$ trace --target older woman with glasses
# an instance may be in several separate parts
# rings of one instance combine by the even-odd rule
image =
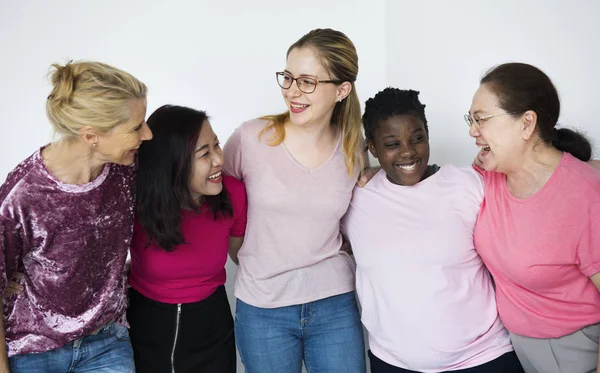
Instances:
[[[484,180],[485,197],[474,232],[475,246],[494,278],[499,315],[510,334],[513,345],[526,373],[580,373],[597,371],[600,328],[600,199],[600,176],[587,162],[591,156],[590,143],[580,134],[565,128],[556,128],[560,110],[558,93],[548,76],[534,66],[518,63],[509,63],[491,69],[482,79],[466,118],[472,136],[481,150],[477,158]]]
[[[239,264],[235,284],[237,301],[235,327],[236,340],[242,361],[247,373],[301,373],[303,361],[308,372],[365,373],[365,354],[362,330],[355,294],[353,259],[342,248],[342,239],[339,228],[341,218],[347,210],[358,174],[364,162],[359,103],[354,84],[358,71],[358,59],[354,45],[343,33],[329,29],[317,29],[306,34],[288,49],[285,70],[276,74],[287,109],[285,113],[263,117],[243,123],[230,138],[224,148],[224,171],[244,181],[248,196],[248,225],[242,250],[230,252],[232,259]]]

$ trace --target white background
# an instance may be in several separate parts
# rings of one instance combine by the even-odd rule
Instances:
[[[477,151],[461,116],[468,110],[479,79],[489,67],[503,62],[516,61],[531,63],[543,69],[557,85],[562,101],[561,123],[575,126],[588,134],[596,145],[600,144],[600,110],[598,88],[600,84],[600,0],[561,1],[523,0],[498,1],[440,0],[404,1],[380,0],[306,0],[299,2],[259,0],[255,1],[107,0],[103,1],[37,0],[24,1],[0,0],[0,182],[18,162],[52,139],[51,128],[45,116],[45,99],[50,90],[47,74],[50,63],[82,59],[97,60],[111,64],[130,72],[149,86],[148,115],[159,106],[169,103],[189,106],[207,111],[215,130],[223,142],[243,120],[286,110],[273,74],[284,68],[287,47],[312,28],[329,27],[343,31],[352,39],[358,50],[360,66],[357,88],[361,103],[387,86],[419,90],[426,106],[431,138],[432,162],[439,163],[469,164]],[[232,284],[236,267],[228,262],[228,290],[233,307]]]

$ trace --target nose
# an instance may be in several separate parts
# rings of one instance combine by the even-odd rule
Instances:
[[[298,82],[296,79],[286,91],[285,89],[285,93],[288,98],[295,98],[299,97],[302,93],[298,87]]]
[[[142,128],[140,132],[140,137],[142,141],[147,141],[152,139],[153,137],[152,131],[150,129],[146,122],[145,121],[142,125]]]
[[[214,154],[212,160],[212,166],[215,167],[220,167],[224,162],[223,155],[221,151],[217,151],[219,152],[214,152]]]
[[[400,150],[400,153],[403,158],[410,158],[416,154],[416,152],[412,144],[406,144],[402,146]]]
[[[479,130],[475,124],[474,124],[469,127],[469,135],[474,138],[480,136]]]

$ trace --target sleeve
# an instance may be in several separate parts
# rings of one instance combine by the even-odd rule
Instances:
[[[600,272],[600,203],[594,204],[594,212],[590,214],[590,218],[579,240],[577,248],[577,261],[580,269],[583,274],[589,277]]]
[[[242,162],[242,140],[242,128],[240,125],[229,138],[226,142],[223,151],[223,159],[224,157],[223,169],[225,173],[238,179],[243,181]]]
[[[18,262],[22,249],[21,241],[19,231],[19,224],[10,219],[9,219],[0,214],[0,295],[5,292],[8,280],[17,269]]]
[[[484,196],[485,187],[484,180],[485,175],[481,170],[474,166],[470,171],[471,177],[470,181],[472,186],[472,190],[476,198],[479,202],[480,205],[482,201]]]
[[[234,212],[234,222],[232,227],[230,231],[230,236],[235,237],[243,237],[245,234],[247,222],[247,197],[244,185],[240,182],[232,191],[232,197]]]

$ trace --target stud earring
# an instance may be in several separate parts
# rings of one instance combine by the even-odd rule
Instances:
[[[97,143],[93,143],[92,146],[95,147],[97,146]]]

